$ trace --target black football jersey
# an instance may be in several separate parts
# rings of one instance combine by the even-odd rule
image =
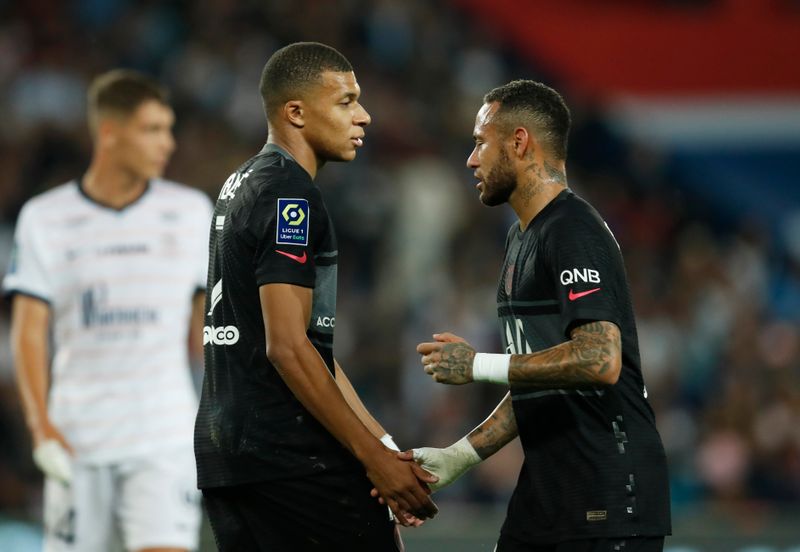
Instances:
[[[363,470],[354,458],[296,399],[266,355],[266,340],[258,287],[272,283],[284,283],[313,288],[313,304],[307,335],[333,374],[333,346],[335,322],[337,267],[337,246],[333,227],[320,192],[307,172],[282,149],[268,144],[260,153],[241,166],[224,184],[217,200],[210,235],[210,251],[204,335],[205,373],[195,431],[195,450],[200,488],[305,476],[317,472]]]
[[[592,321],[610,321],[620,328],[622,343],[622,368],[618,382],[612,386],[578,389],[543,389],[511,385],[513,407],[525,458],[502,532],[528,543],[551,543],[574,539],[643,535],[665,535],[670,533],[669,489],[665,455],[642,377],[637,336],[627,279],[619,246],[605,222],[589,204],[566,189],[545,207],[522,232],[516,222],[508,234],[504,264],[498,288],[497,306],[507,354],[528,354],[567,342],[574,327]]]

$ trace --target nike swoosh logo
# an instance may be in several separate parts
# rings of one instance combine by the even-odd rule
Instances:
[[[574,301],[580,298],[598,291],[602,288],[593,288],[595,289],[574,293],[571,288],[569,291],[568,298],[570,301]]]
[[[301,264],[305,264],[307,260],[307,255],[305,250],[301,256],[294,255],[280,250],[275,250],[276,252],[289,258]]]

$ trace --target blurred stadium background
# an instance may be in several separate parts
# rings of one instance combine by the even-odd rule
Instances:
[[[435,385],[423,374],[413,346],[437,330],[452,330],[486,352],[501,349],[493,302],[505,235],[514,215],[508,208],[486,209],[479,204],[465,160],[472,146],[471,128],[484,91],[519,76],[543,80],[566,94],[574,116],[568,170],[571,187],[596,205],[621,243],[634,295],[646,382],[670,462],[675,535],[667,541],[670,552],[787,552],[800,550],[800,64],[800,3],[796,0],[343,0],[24,0],[0,0],[0,265],[6,266],[15,219],[24,200],[83,172],[91,148],[84,120],[85,86],[96,73],[118,66],[137,68],[158,77],[171,87],[177,114],[177,151],[167,175],[215,195],[229,173],[262,146],[266,130],[256,87],[263,63],[277,47],[296,40],[317,40],[339,47],[353,62],[373,122],[356,163],[328,166],[318,179],[338,228],[341,254],[336,354],[366,401],[402,447],[447,445],[483,419],[502,394],[499,389],[480,385],[452,388]],[[438,496],[441,518],[404,535],[409,550],[466,551],[491,550],[520,464],[520,450],[512,445]],[[0,551],[36,549],[41,515],[41,476],[34,467],[15,386],[8,341],[9,307],[0,309]],[[206,531],[202,550],[214,550]]]

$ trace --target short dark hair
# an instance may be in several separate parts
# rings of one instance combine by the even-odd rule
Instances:
[[[495,115],[498,119],[498,124],[503,131],[510,132],[514,126],[533,127],[537,135],[559,160],[565,160],[567,155],[567,144],[571,121],[570,112],[562,96],[556,91],[543,83],[530,80],[515,80],[493,89],[484,96],[484,102],[488,104],[497,102],[499,107]]]
[[[165,105],[169,105],[169,96],[166,88],[152,78],[136,71],[125,69],[115,69],[97,76],[92,82],[88,91],[88,101],[87,110],[90,128],[94,134],[98,120],[102,115],[111,114],[124,116],[129,116],[143,103],[149,100],[153,100]]]
[[[260,91],[264,108],[268,118],[275,110],[290,100],[295,99],[310,85],[318,83],[321,75],[324,71],[345,72],[353,71],[352,66],[345,56],[332,47],[316,42],[297,42],[284,47],[275,52],[266,63],[261,76]]]

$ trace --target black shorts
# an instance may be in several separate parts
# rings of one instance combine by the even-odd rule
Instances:
[[[203,489],[204,501],[219,552],[261,551],[278,552],[293,552],[343,550],[354,551],[395,552],[402,551],[402,544],[394,522],[390,520],[388,509],[370,496],[371,484],[363,474],[328,475],[324,474],[301,479],[261,482],[237,486]]]
[[[662,552],[664,545],[664,537],[636,537],[591,539],[568,541],[546,545],[531,545],[501,534],[494,552]]]

